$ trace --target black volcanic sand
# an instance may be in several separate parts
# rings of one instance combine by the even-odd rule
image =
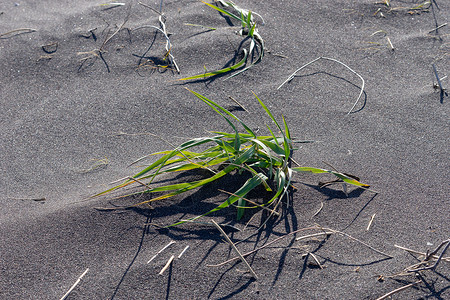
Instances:
[[[0,299],[60,299],[88,267],[88,272],[67,299],[375,299],[390,291],[421,279],[420,283],[395,295],[394,299],[450,299],[448,262],[442,260],[435,271],[423,271],[421,278],[411,275],[389,277],[418,262],[418,258],[394,246],[399,245],[425,253],[449,238],[449,98],[434,87],[433,63],[444,87],[449,87],[449,25],[433,31],[437,26],[449,22],[450,1],[436,0],[430,9],[407,10],[423,1],[390,1],[390,9],[374,0],[350,1],[238,1],[237,5],[259,13],[266,23],[255,17],[268,51],[260,64],[224,82],[225,76],[181,83],[178,79],[221,68],[241,60],[239,24],[198,1],[163,1],[163,9],[175,59],[182,73],[143,64],[142,55],[160,63],[165,53],[165,39],[151,27],[132,30],[145,25],[159,26],[158,14],[134,1],[124,0],[125,5],[112,8],[100,5],[102,0],[5,1],[0,2],[0,99],[1,103],[0,142]],[[250,237],[236,246],[244,253],[291,232],[317,224],[344,232],[393,257],[388,258],[340,234],[297,241],[297,237],[317,232],[312,230],[292,234],[246,258],[259,278],[253,281],[244,264],[237,261],[218,267],[209,267],[236,256],[214,227],[204,224],[190,224],[163,230],[151,224],[165,225],[203,213],[227,197],[216,189],[236,190],[245,178],[234,175],[184,196],[129,210],[99,211],[94,208],[136,203],[145,198],[116,200],[106,197],[82,201],[110,186],[110,182],[135,173],[140,169],[127,166],[139,157],[171,147],[151,132],[174,144],[209,134],[206,130],[229,130],[227,123],[184,88],[192,89],[228,108],[264,135],[270,122],[253,95],[254,91],[270,108],[277,118],[286,117],[293,138],[316,142],[300,145],[293,158],[303,166],[329,168],[325,161],[341,171],[356,175],[379,194],[351,187],[346,197],[340,184],[319,188],[318,182],[333,179],[323,175],[297,174],[294,178],[296,189],[289,204],[281,206],[282,217],[271,222],[264,230],[255,231],[263,216],[259,211],[249,224],[250,213],[237,223],[233,207],[200,220],[232,225],[242,231],[225,228],[233,242]],[[339,63],[322,59],[301,71],[290,83],[276,89],[296,69],[320,56],[341,60],[366,80],[363,98],[347,116],[360,91],[362,80]],[[195,172],[169,178],[180,182],[203,175]],[[108,165],[89,170],[96,160],[108,158]],[[176,260],[162,275],[157,275],[173,254]],[[172,240],[176,242],[147,264],[151,257]],[[260,189],[250,196],[256,200],[269,197]],[[103,47],[102,58],[85,53]],[[143,1],[147,5],[159,11],[159,1]],[[126,21],[121,30],[102,47],[104,41]],[[229,99],[230,95],[247,108],[246,112]],[[317,266],[309,252],[314,254],[323,268]],[[215,28],[189,26],[186,22]],[[176,257],[189,245],[181,259]]]

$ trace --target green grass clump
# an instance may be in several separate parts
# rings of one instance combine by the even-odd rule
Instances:
[[[227,78],[227,79],[237,75],[245,71],[261,61],[264,55],[264,42],[262,38],[259,34],[256,27],[256,23],[253,18],[252,12],[248,10],[239,7],[231,1],[218,1],[225,7],[231,7],[235,12],[234,14],[215,5],[202,1],[203,3],[225,15],[237,20],[241,23],[241,28],[239,32],[240,35],[250,38],[250,45],[248,51],[244,49],[244,56],[242,60],[230,67],[219,70],[180,79],[178,80],[185,80],[200,79],[218,75],[227,73],[239,68],[245,64],[249,54],[252,58],[259,44],[259,53],[256,59],[246,67]]]
[[[303,167],[290,167],[290,161],[294,150],[293,143],[286,121],[283,116],[282,128],[266,105],[255,95],[260,104],[270,118],[275,124],[280,133],[277,137],[271,128],[267,125],[270,135],[264,136],[259,136],[234,114],[211,100],[193,91],[189,91],[202,101],[211,107],[214,111],[225,119],[232,129],[231,133],[214,131],[214,136],[192,139],[171,150],[154,153],[153,155],[162,155],[159,159],[121,184],[95,195],[100,196],[133,184],[139,184],[147,187],[146,190],[127,195],[150,193],[164,193],[160,196],[132,205],[136,206],[173,197],[208,184],[234,172],[249,172],[251,177],[222,203],[213,209],[187,221],[190,221],[231,206],[237,206],[237,220],[243,216],[245,209],[263,206],[276,208],[284,196],[288,193],[292,178],[294,172],[331,173],[346,183],[362,187],[369,187],[351,177],[342,173],[317,168]],[[211,176],[204,179],[154,187],[150,186],[157,176],[164,174],[191,170],[204,169],[209,171]],[[257,187],[262,185],[273,196],[263,205],[246,206],[246,195]],[[236,124],[242,125],[246,132],[242,133],[238,131]],[[182,224],[187,220],[170,225],[171,226]],[[201,151],[194,151],[199,146],[203,146]]]

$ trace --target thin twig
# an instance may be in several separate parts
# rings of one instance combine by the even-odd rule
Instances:
[[[314,227],[310,227],[297,230],[286,234],[277,238],[276,238],[270,242],[269,242],[262,246],[255,249],[244,254],[243,255],[244,257],[256,252],[271,245],[272,244],[284,238],[302,231],[317,229],[317,228],[315,225]],[[239,259],[239,257],[234,257],[224,262],[214,265],[207,265],[210,267],[216,267],[221,266],[228,263],[233,261]]]
[[[373,222],[374,218],[376,215],[376,213],[372,215],[370,220],[366,229],[366,231],[370,231],[369,230]]]
[[[213,224],[209,222],[205,222],[197,221],[190,219],[181,219],[180,222],[194,223],[199,224],[214,226]],[[236,231],[243,231],[238,228],[232,225],[226,224],[220,224],[220,226],[230,228]]]
[[[427,255],[426,253],[421,252],[411,249],[397,245],[394,245],[394,247],[407,251],[407,252],[423,256],[424,257],[428,256]],[[442,260],[450,262],[450,257],[444,257],[440,260]],[[436,255],[432,255],[431,258],[436,259],[437,259],[440,257]]]
[[[131,12],[129,11],[126,17],[123,22],[117,29],[115,32],[105,39],[105,41],[104,41],[99,49],[99,52],[101,52],[103,51],[103,47],[121,30],[122,30],[127,22],[128,22]]]
[[[374,248],[366,243],[349,235],[349,234],[336,230],[328,228],[321,228],[324,230],[334,231],[335,232],[343,235],[359,243],[380,254],[390,258],[393,258],[393,256],[392,256]]]
[[[189,245],[187,245],[180,254],[179,254],[177,258],[178,258],[178,259],[182,257],[182,255],[186,252],[189,247]]]
[[[298,69],[287,78],[277,89],[279,89],[285,84],[295,78],[296,74],[300,71],[306,67],[319,60],[322,59],[333,61],[338,63],[342,65],[356,75],[361,79],[362,83],[361,89],[358,97],[356,101],[350,110],[347,114],[348,115],[351,113],[356,106],[362,96],[364,92],[365,84],[363,77],[356,72],[347,65],[342,62],[332,58],[324,57],[319,57],[304,65]]]
[[[169,259],[166,264],[161,270],[159,273],[159,275],[163,275],[163,274],[167,269],[173,261],[174,259],[174,255],[172,255]]]
[[[436,65],[432,64],[433,70],[439,86],[441,92],[444,92],[445,91],[444,87],[443,87],[440,79],[435,66]]]
[[[417,272],[431,269],[431,270],[435,269],[443,257],[443,256],[448,249],[450,245],[450,238],[449,240],[443,241],[435,250],[428,254],[426,256],[422,262],[418,265],[422,265],[426,263],[439,251],[442,246],[446,245],[436,261],[433,265],[420,268],[412,268],[411,266],[407,272]]]
[[[67,298],[67,297],[73,290],[78,284],[85,275],[89,270],[89,268],[87,268],[78,278],[76,281],[72,286],[66,293],[63,297],[60,298],[60,300],[63,300]]]
[[[448,23],[444,23],[444,24],[438,26],[432,30],[431,30],[427,33],[433,33],[431,32],[436,31],[441,28],[448,25]]]
[[[386,37],[386,38],[388,42],[389,47],[393,52],[395,49],[389,37]]]
[[[436,255],[436,254],[440,249],[441,248],[446,244],[447,244],[446,248],[444,248],[443,253],[442,251],[441,256],[445,253],[448,247],[448,244],[450,244],[450,239],[443,241],[438,247],[427,255],[425,259],[428,260],[434,255]]]
[[[272,53],[273,56],[275,56],[283,58],[288,58],[290,57],[280,54],[276,53]]]
[[[162,15],[162,13],[148,5],[143,3],[139,1],[138,4],[150,9],[159,15]]]
[[[0,34],[0,38],[7,35],[18,32],[23,33],[29,33],[38,31],[36,29],[28,28],[18,28],[20,29],[16,29],[2,34]]]
[[[319,226],[312,226],[314,227],[310,227],[304,228],[288,233],[273,240],[260,247],[248,252],[244,254],[241,255],[244,256],[244,257],[256,252],[264,248],[269,246],[274,243],[290,235],[292,235],[302,231],[311,230],[322,230],[321,235],[328,234],[338,233],[343,235],[351,239],[360,243],[374,251],[389,258],[393,258],[394,257],[383,252],[372,247],[364,242],[361,241],[343,232],[336,230],[328,228],[324,228]],[[239,257],[235,257],[219,264],[213,265],[209,265],[207,266],[213,267],[217,267],[239,259]]]
[[[231,96],[228,97],[237,104],[248,113],[250,112],[241,104],[235,99]]]
[[[128,176],[128,179],[136,182],[146,187],[151,190],[151,187],[143,182],[137,179],[130,176]]]
[[[157,256],[171,245],[177,242],[173,241],[170,241],[170,242],[155,254],[147,263],[147,264],[149,263],[157,257]]]
[[[220,226],[212,219],[211,222],[213,223],[230,245],[235,251],[238,255],[239,257],[242,261],[247,267],[250,272],[255,279],[259,279],[258,278],[256,274],[248,263],[231,240],[226,234]]]
[[[31,201],[39,202],[46,201],[46,198],[45,197],[39,198],[14,198],[11,197],[7,199],[16,200]]]
[[[376,299],[377,300],[382,300],[387,298],[396,293],[413,286],[422,282],[422,280],[420,280],[415,282],[404,286],[394,290]]]

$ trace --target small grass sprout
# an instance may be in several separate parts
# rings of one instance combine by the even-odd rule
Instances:
[[[179,225],[186,222],[191,222],[201,217],[234,205],[237,209],[237,220],[241,219],[246,209],[252,208],[271,207],[275,211],[281,201],[290,191],[293,172],[331,173],[346,183],[365,188],[370,187],[353,178],[340,172],[308,167],[291,167],[291,158],[294,150],[293,144],[297,142],[292,140],[286,120],[282,116],[282,125],[278,122],[265,104],[255,95],[256,99],[274,124],[280,134],[276,135],[270,126],[266,126],[271,135],[259,136],[235,115],[215,102],[198,93],[187,89],[227,121],[232,129],[232,133],[213,131],[214,136],[195,138],[183,143],[171,150],[154,153],[153,155],[162,155],[161,157],[138,173],[128,178],[122,183],[92,197],[104,195],[116,190],[121,189],[133,184],[144,186],[145,190],[126,195],[126,196],[150,193],[163,193],[153,198],[131,206],[133,207],[176,196],[201,187],[218,180],[228,174],[242,173],[247,172],[250,178],[233,192],[228,193],[229,197],[223,202],[211,210],[199,216],[186,220],[182,220],[169,226]],[[152,187],[152,183],[159,175],[198,169],[208,170],[210,176],[203,179],[185,182]],[[270,199],[263,204],[253,203],[248,204],[245,198],[247,194],[259,186],[263,186],[267,192],[272,193]],[[246,132],[239,132],[237,125],[241,125]],[[195,150],[201,146],[202,150]]]
[[[248,57],[249,55],[252,59],[255,53],[258,56],[250,64],[227,78],[228,79],[237,75],[247,70],[261,61],[264,55],[264,41],[258,32],[256,27],[256,23],[253,18],[253,15],[258,15],[262,20],[262,17],[258,14],[239,7],[231,1],[218,1],[225,7],[229,7],[233,9],[235,13],[230,12],[215,5],[201,1],[208,6],[227,16],[239,21],[241,24],[241,28],[238,33],[242,36],[250,39],[250,44],[248,50],[244,49],[243,51],[244,55],[240,61],[233,66],[215,71],[184,78],[178,80],[184,81],[185,80],[200,79],[227,73],[241,67],[247,62]],[[256,53],[259,45],[259,51],[257,54]]]

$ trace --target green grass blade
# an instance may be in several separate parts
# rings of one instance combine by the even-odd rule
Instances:
[[[260,104],[271,119],[276,125],[280,131],[284,135],[282,128],[280,126],[271,112],[268,108],[257,95],[253,92],[252,92]]]
[[[286,184],[286,178],[285,174],[282,170],[278,168],[276,171],[275,176],[275,181],[277,184],[277,191],[275,195],[266,203],[266,205],[270,205],[270,204],[281,196],[285,194],[282,192],[285,190]]]
[[[164,167],[169,159],[175,156],[181,151],[210,142],[215,140],[215,138],[211,138],[207,137],[208,138],[199,138],[190,140],[182,144],[177,148],[170,153],[162,157],[152,164],[137,174],[132,177],[136,179],[143,178],[141,177],[154,169],[158,170],[154,173],[153,178],[158,174],[160,170]]]
[[[213,209],[199,216],[197,216],[186,221],[181,221],[171,225],[167,226],[168,227],[176,226],[182,224],[186,222],[195,220],[199,218],[228,207],[233,204],[241,198],[246,196],[248,192],[249,192],[254,188],[260,184],[262,180],[266,180],[268,178],[263,174],[261,172],[259,176],[254,176],[250,179],[237,191],[232,195],[225,201],[224,202]]]
[[[272,154],[270,148],[265,145],[262,141],[255,139],[250,140],[254,143],[258,144],[261,148],[262,147],[265,153],[268,157],[268,159],[264,159],[264,160],[269,162],[269,168],[268,166],[269,172],[269,178],[271,178],[273,165],[273,161]]]
[[[284,155],[284,150],[277,142],[273,142],[265,140],[262,140],[260,141],[264,144],[274,152],[278,155]]]
[[[248,54],[246,49],[243,49],[244,55],[243,59],[236,64],[227,68],[215,71],[197,75],[180,79],[177,79],[181,81],[196,79],[200,79],[218,75],[226,73],[234,70],[240,67],[246,62]]]
[[[244,197],[252,190],[256,187],[260,185],[263,181],[267,180],[267,178],[264,174],[260,173],[255,175],[251,178],[252,179],[247,180],[245,184],[229,198],[227,202],[223,202],[228,204],[228,202],[233,203],[237,200],[239,200],[238,202],[237,215],[237,220],[241,219],[245,211],[246,200],[242,199]],[[238,196],[240,197],[235,197]]]
[[[255,147],[251,147],[244,152],[238,157],[235,160],[233,164],[228,165],[225,169],[206,179],[193,182],[195,183],[186,183],[186,186],[184,186],[178,190],[172,193],[168,194],[142,202],[138,204],[134,205],[135,206],[151,202],[168,198],[185,192],[190,190],[204,185],[220,178],[232,171],[238,168],[242,164],[243,164],[247,161],[254,155],[255,151]],[[168,187],[159,187],[149,190],[152,191],[163,191]],[[140,178],[145,180],[145,177]]]
[[[242,11],[239,11],[240,15],[241,27],[244,28],[245,28],[247,24],[246,21],[245,17]]]
[[[283,121],[285,129],[285,132],[287,139],[291,140],[290,130],[289,129],[286,121],[284,116],[282,116]]]
[[[235,131],[234,140],[234,152],[238,152],[240,149],[241,144],[240,139],[237,128],[235,126],[222,112],[224,112],[236,119],[238,119],[232,113],[210,100],[204,96],[191,90],[187,89],[197,97],[208,105],[215,111],[225,119],[233,129]]]
[[[251,39],[252,37],[251,43],[249,49],[249,55],[251,56],[253,55],[255,44],[256,46],[255,40],[259,43],[260,47],[260,52],[258,58],[253,62],[249,65],[233,74],[226,78],[225,80],[227,80],[236,76],[246,71],[255,65],[261,62],[263,57],[264,57],[264,43],[262,39],[258,33],[257,33],[254,28],[252,34]],[[257,40],[254,38],[257,37]]]
[[[319,173],[329,173],[334,175],[339,178],[345,182],[356,186],[368,188],[370,186],[369,185],[362,183],[361,183],[355,179],[338,172],[322,169],[318,168],[306,167],[295,167],[291,170],[304,172]]]
[[[251,37],[253,37],[256,27],[256,23],[254,23],[251,27],[250,29],[249,27],[249,34],[247,34]],[[247,24],[250,25],[251,23],[250,24],[249,20]],[[249,15],[250,17],[250,13],[249,11]],[[251,54],[251,51],[250,52]]]
[[[214,166],[222,163],[228,160],[230,158],[226,157],[222,157],[224,158],[216,159],[206,162],[188,163],[180,165],[179,165],[166,169],[160,173],[178,172],[204,168],[205,168]]]
[[[203,1],[200,1],[207,5],[216,10],[233,18],[239,21],[241,21],[241,18],[231,13],[216,6]]]
[[[200,99],[206,103],[226,119],[217,109],[218,109],[225,113],[237,121],[243,126],[246,131],[254,137],[256,137],[255,133],[242,121],[236,116],[228,110],[224,108],[215,102],[209,99],[202,95],[191,90],[187,89]],[[239,136],[239,134],[236,129],[235,131],[237,135],[238,134]]]

